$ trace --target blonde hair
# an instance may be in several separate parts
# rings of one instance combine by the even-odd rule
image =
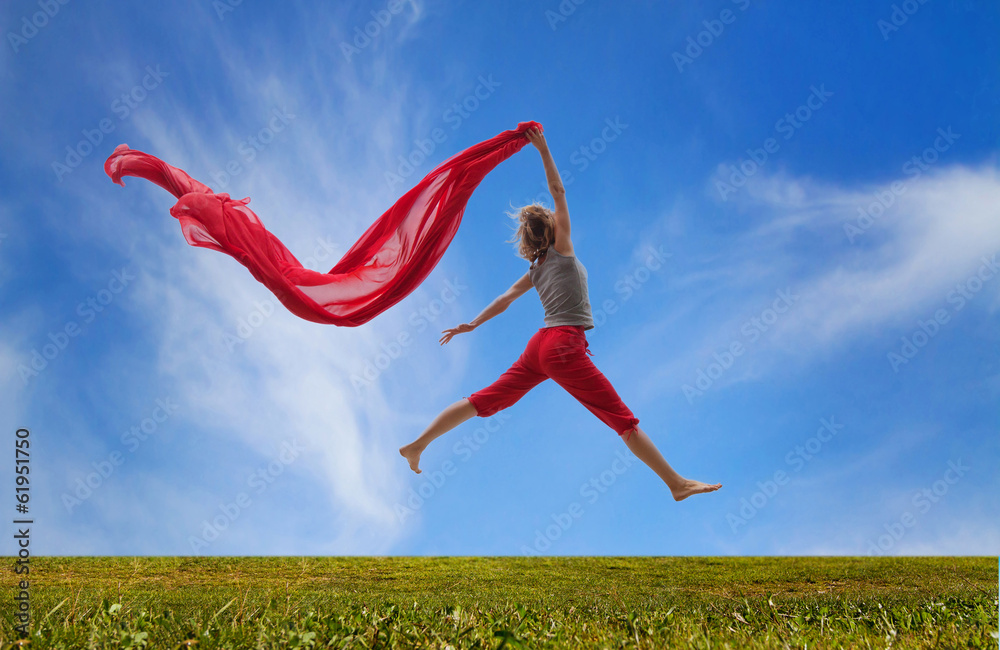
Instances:
[[[514,243],[518,255],[534,264],[540,256],[544,255],[548,248],[554,241],[554,230],[553,213],[541,204],[535,203],[517,208],[506,214],[517,221],[513,237],[507,242]]]

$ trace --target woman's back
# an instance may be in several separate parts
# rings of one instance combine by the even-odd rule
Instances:
[[[551,245],[544,256],[534,263],[529,271],[532,284],[536,289],[545,310],[544,322],[547,327],[570,325],[581,325],[586,330],[594,327],[588,289],[586,269],[575,255],[562,255]]]

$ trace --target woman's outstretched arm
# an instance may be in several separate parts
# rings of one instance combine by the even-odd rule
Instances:
[[[459,325],[456,327],[444,330],[440,342],[441,346],[448,343],[455,334],[470,332],[483,323],[506,310],[515,300],[529,290],[532,286],[530,277],[527,272],[505,292],[492,301],[478,316],[468,323]]]
[[[573,255],[570,221],[565,189],[555,162],[548,147],[543,133],[538,129],[529,129],[525,134],[529,141],[538,149],[543,161],[549,190],[553,198],[555,209],[553,214],[554,220],[554,246],[560,254]]]

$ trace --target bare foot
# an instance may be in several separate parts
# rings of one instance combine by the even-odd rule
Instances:
[[[400,448],[399,452],[408,462],[410,467],[415,473],[419,474],[422,470],[419,469],[419,461],[423,449],[416,446],[416,443],[411,443]]]
[[[686,479],[684,485],[677,489],[670,489],[675,500],[679,502],[693,495],[712,492],[716,491],[722,487],[721,483],[712,485],[693,480]]]

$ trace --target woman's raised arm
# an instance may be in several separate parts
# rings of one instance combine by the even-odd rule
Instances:
[[[561,255],[573,255],[573,248],[571,238],[571,228],[565,189],[555,162],[549,149],[543,133],[538,129],[530,129],[524,133],[528,139],[539,151],[542,158],[549,190],[553,197],[555,209],[553,214],[554,220],[554,247]]]

